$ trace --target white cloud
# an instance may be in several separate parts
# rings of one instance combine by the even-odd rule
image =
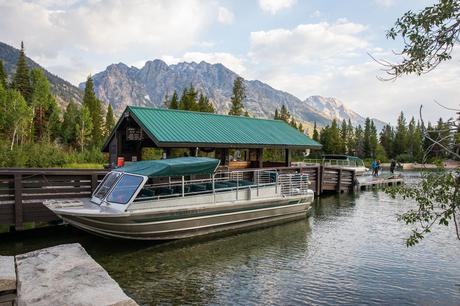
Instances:
[[[204,61],[213,64],[221,63],[228,68],[239,74],[243,76],[246,71],[243,59],[237,57],[229,53],[221,52],[212,52],[208,53],[198,52],[187,52],[182,56],[178,57],[170,56],[163,56],[162,60],[169,64],[175,64],[181,62],[198,62]]]
[[[224,7],[219,7],[218,10],[218,21],[221,23],[226,24],[230,24],[232,23],[234,19],[234,15],[233,12],[228,9]]]
[[[270,62],[275,65],[277,64],[284,65],[288,62],[290,63],[301,64],[334,58],[341,58],[353,56],[355,51],[366,48],[369,44],[360,34],[367,28],[363,25],[342,20],[332,24],[324,22],[313,24],[303,24],[299,25],[293,29],[282,29],[282,28],[265,31],[251,32],[250,37],[251,48],[250,49],[250,56],[255,60],[262,59]]]
[[[289,8],[294,5],[297,1],[298,0],[259,0],[259,5],[260,7],[263,11],[268,12],[274,15],[275,14],[280,10]]]
[[[112,62],[117,62],[127,54],[132,54],[132,50],[136,50],[138,57],[151,57],[157,55],[185,50],[200,40],[200,36],[216,12],[214,4],[197,0],[183,1],[171,1],[167,0],[151,1],[133,0],[128,3],[115,0],[85,1],[77,3],[71,0],[64,2],[59,2],[52,0],[43,0],[39,2],[27,2],[23,0],[14,1],[0,0],[0,40],[18,47],[20,39],[25,41],[27,54],[38,61],[47,61],[49,65],[58,67],[62,64],[59,56],[63,51],[67,57],[78,56],[91,57],[95,63],[88,63],[89,67],[100,70]],[[79,79],[66,74],[65,71],[53,71],[64,76],[75,83],[82,80],[84,76],[94,71],[82,71]],[[59,10],[53,9],[56,5],[60,5]],[[105,61],[101,62],[101,56]],[[21,23],[21,27],[16,26]]]

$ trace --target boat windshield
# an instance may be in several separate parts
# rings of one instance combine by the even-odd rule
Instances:
[[[127,204],[133,196],[136,191],[139,187],[142,182],[143,182],[144,178],[140,176],[132,175],[128,174],[124,174],[118,181],[116,185],[112,190],[108,196],[106,200],[109,202],[119,204]]]
[[[107,194],[118,179],[122,174],[121,172],[109,172],[104,178],[97,189],[94,194],[94,198],[95,197],[101,200],[104,199]]]

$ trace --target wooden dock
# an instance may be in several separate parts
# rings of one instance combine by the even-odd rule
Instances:
[[[107,172],[106,170],[94,169],[37,169],[3,168],[0,172],[0,225],[6,225],[15,230],[23,229],[25,223],[38,222],[51,222],[60,220],[54,214],[43,205],[43,201],[50,199],[81,198],[88,198],[92,193]],[[396,179],[374,180],[362,183],[358,180],[354,171],[335,167],[325,167],[318,165],[300,167],[276,167],[272,168],[284,173],[295,172],[309,174],[310,187],[317,197],[325,193],[333,193],[352,192],[377,186],[397,184],[401,183],[403,179]]]
[[[358,178],[356,182],[355,189],[358,191],[362,191],[377,188],[381,188],[400,185],[404,183],[404,180],[402,176],[398,175],[386,174],[387,175],[383,175],[376,177],[366,177]]]

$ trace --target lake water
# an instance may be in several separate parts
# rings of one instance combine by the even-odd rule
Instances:
[[[80,242],[93,257],[99,262],[130,296],[143,305],[165,304],[280,305],[359,305],[460,305],[460,241],[456,240],[454,230],[441,227],[415,247],[407,248],[404,241],[409,232],[407,227],[396,219],[396,214],[405,211],[411,204],[393,200],[381,192],[365,192],[357,194],[326,197],[316,202],[311,217],[304,220],[244,233],[204,240],[183,241],[164,244],[140,243],[106,240],[63,226],[30,231],[14,235],[0,235],[0,254],[16,254],[39,248],[70,242]]]

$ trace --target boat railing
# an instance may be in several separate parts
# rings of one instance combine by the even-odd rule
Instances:
[[[157,200],[174,197],[183,197],[193,195],[206,194],[227,191],[236,191],[236,200],[240,200],[240,191],[250,189],[256,190],[256,195],[259,196],[261,187],[271,186],[275,186],[275,194],[281,191],[278,179],[280,175],[277,170],[265,169],[262,170],[246,170],[224,171],[219,171],[208,178],[192,179],[185,180],[185,177],[169,178],[167,182],[145,185],[144,188],[151,191],[156,191],[150,196],[142,196],[141,200],[153,199]],[[304,173],[303,177],[307,177]]]
[[[280,174],[278,178],[279,183],[282,196],[287,196],[307,194],[309,190],[309,182],[307,174],[299,173],[291,173],[287,174]]]
[[[364,166],[363,161],[359,162],[355,160],[337,159],[304,159],[301,163],[304,165],[314,165],[312,164],[327,166],[332,166],[359,167]]]

